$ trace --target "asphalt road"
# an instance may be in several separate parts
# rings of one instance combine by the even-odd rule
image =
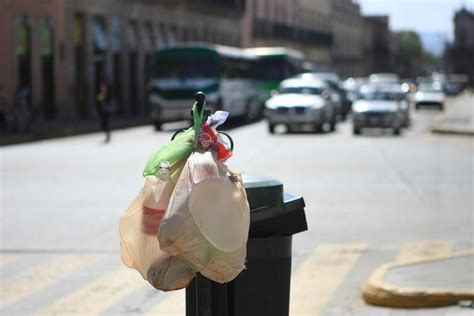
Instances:
[[[379,265],[402,256],[419,255],[428,252],[455,251],[474,247],[474,137],[431,134],[429,129],[438,112],[426,110],[413,113],[413,125],[400,136],[375,131],[359,136],[353,136],[350,121],[340,123],[335,132],[322,134],[298,133],[269,135],[265,121],[239,126],[235,124],[228,130],[236,144],[234,155],[227,163],[231,168],[252,174],[269,175],[282,181],[287,192],[304,197],[309,230],[295,236],[293,246],[292,315],[471,315],[458,307],[412,311],[371,307],[361,301],[360,288],[373,270]],[[104,136],[99,133],[0,148],[1,175],[0,252],[0,315],[47,314],[76,314],[137,315],[158,310],[155,305],[169,296],[155,291],[138,279],[128,284],[126,278],[136,274],[123,271],[119,261],[118,220],[143,184],[141,173],[149,155],[168,140],[179,124],[170,124],[167,131],[156,133],[151,126],[115,131],[109,144],[102,144]],[[175,315],[170,309],[158,315]]]

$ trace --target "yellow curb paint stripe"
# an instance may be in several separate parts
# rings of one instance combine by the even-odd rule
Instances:
[[[12,278],[5,281],[0,284],[0,308],[19,300],[40,290],[77,271],[98,261],[103,256],[95,255],[62,255],[42,264],[29,269],[17,277]]]
[[[145,280],[134,270],[121,266],[79,289],[57,300],[37,313],[37,315],[86,315],[91,316],[100,314],[120,300],[140,288],[147,285]]]
[[[14,261],[18,259],[17,258],[16,256],[5,255],[1,255],[3,256],[0,256],[0,268],[8,264],[9,264]]]
[[[162,293],[167,296],[161,301],[154,306],[143,315],[145,316],[151,316],[155,315],[166,316],[170,316],[185,315],[185,289],[174,291],[175,292]]]
[[[404,244],[400,247],[398,255],[396,261],[402,261],[415,260],[433,257],[433,256],[446,255],[452,252],[453,241],[443,240],[421,240],[417,241],[411,241]]]
[[[362,297],[368,304],[399,308],[410,308],[435,307],[453,305],[462,300],[474,300],[474,290],[466,289],[417,288],[392,285],[384,282],[384,277],[387,271],[394,268],[424,263],[469,256],[474,256],[474,250],[466,250],[466,251],[404,261],[397,261],[385,264],[377,268],[372,274],[364,286]]]
[[[307,315],[317,316],[320,313],[360,256],[367,248],[367,244],[341,244],[329,245],[325,244],[317,247],[312,255],[307,259],[303,263],[292,276],[291,284],[290,305],[290,315],[294,316]]]

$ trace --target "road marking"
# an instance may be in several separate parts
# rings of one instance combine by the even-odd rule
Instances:
[[[36,314],[39,315],[89,315],[87,316],[97,315],[103,312],[112,305],[141,287],[148,286],[146,282],[135,270],[122,266],[110,272],[81,288],[59,299]]]
[[[5,281],[0,284],[0,308],[19,300],[56,282],[70,274],[79,270],[96,262],[103,257],[98,255],[64,255],[55,258],[48,262],[42,264],[26,271],[17,277],[12,278]]]
[[[429,241],[423,240],[418,241],[411,241],[406,243],[401,246],[397,257],[396,261],[403,261],[423,259],[435,256],[450,254],[452,251],[453,242],[445,240],[433,240]]]
[[[357,261],[360,256],[367,247],[367,244],[346,244],[324,245],[318,246],[313,254],[307,259],[303,263],[292,276],[291,284],[290,305],[290,315],[295,316],[299,316],[308,315],[315,316],[319,314],[332,296],[335,291],[344,279],[346,275]]]
[[[1,257],[0,255],[0,268],[8,264],[9,264],[14,261],[18,259],[16,258],[18,257],[6,255],[2,255]]]
[[[170,292],[163,294],[168,296],[158,303],[143,315],[145,316],[152,316],[157,315],[164,316],[168,316],[185,315],[185,289],[183,289],[178,291]]]

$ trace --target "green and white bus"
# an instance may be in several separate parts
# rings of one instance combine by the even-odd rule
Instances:
[[[204,43],[182,43],[157,50],[154,57],[152,75],[148,88],[148,96],[151,108],[151,119],[158,131],[165,122],[191,119],[190,110],[194,100],[194,95],[198,90],[206,93],[206,104],[212,111],[221,110],[229,112],[229,117],[235,117],[240,116],[250,118],[258,116],[260,110],[258,85],[254,75],[256,57],[243,49]]]
[[[305,59],[304,54],[296,50],[283,47],[258,47],[254,48],[247,48],[245,52],[256,57],[257,61],[255,72],[256,77],[259,82],[260,96],[260,100],[263,104],[271,95],[271,90],[276,90],[280,82],[297,74],[304,72],[304,65]]]

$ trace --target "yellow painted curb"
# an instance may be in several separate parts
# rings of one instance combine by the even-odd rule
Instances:
[[[390,269],[417,264],[462,257],[470,256],[474,256],[474,250],[469,250],[448,255],[436,256],[429,258],[414,260],[394,262],[382,265],[373,272],[364,286],[362,296],[366,303],[374,305],[403,308],[439,307],[458,304],[460,300],[474,300],[474,290],[464,289],[423,288],[403,287],[385,283],[383,280],[386,272]]]

